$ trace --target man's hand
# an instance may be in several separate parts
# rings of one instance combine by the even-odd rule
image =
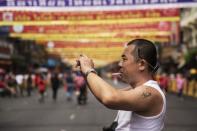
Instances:
[[[94,68],[94,64],[92,60],[92,59],[89,58],[85,55],[80,55],[80,56],[77,61],[77,66],[80,66],[80,69],[84,75],[88,70],[89,70]]]

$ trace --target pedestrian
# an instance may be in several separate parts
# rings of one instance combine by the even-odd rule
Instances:
[[[52,96],[54,101],[56,101],[58,93],[58,90],[60,85],[60,81],[58,77],[58,74],[56,73],[54,73],[51,78],[51,82],[53,95]]]
[[[32,85],[33,81],[32,78],[32,74],[30,72],[27,77],[27,86],[26,91],[27,89],[27,95],[30,96],[31,96],[32,89],[33,89]]]
[[[15,77],[13,73],[10,73],[8,76],[7,81],[6,79],[7,83],[8,88],[9,87],[11,95],[12,96],[16,97],[17,95],[17,83]]]
[[[110,127],[103,128],[103,131],[161,131],[164,126],[164,118],[166,110],[166,100],[164,94],[160,88],[158,83],[153,79],[154,74],[158,67],[157,64],[157,53],[156,48],[153,43],[147,40],[143,39],[136,39],[129,42],[125,48],[123,52],[121,61],[119,63],[120,70],[118,72],[121,79],[129,84],[130,86],[126,88],[122,89],[118,89],[113,87],[107,83],[100,77],[99,77],[94,69],[94,64],[92,60],[85,55],[80,55],[77,61],[79,67],[80,65],[80,69],[85,76],[90,89],[94,96],[103,104],[107,107],[112,109],[119,110],[117,116],[115,120]]]
[[[87,101],[87,92],[86,83],[84,78],[81,73],[77,73],[74,77],[74,81],[77,93],[78,91],[79,93],[80,94],[76,93],[78,94],[77,97],[77,101],[79,105],[85,105]]]
[[[166,73],[162,73],[162,74],[159,79],[159,82],[161,89],[165,91],[166,92],[168,92],[168,84],[169,82],[168,77]]]
[[[185,80],[182,74],[180,73],[179,72],[176,76],[176,82],[178,94],[176,95],[180,98],[183,99],[182,96],[185,83]]]
[[[20,95],[23,97],[24,96],[25,84],[25,79],[23,74],[17,74],[16,77],[17,84],[20,91]]]
[[[0,75],[0,96],[4,97],[7,96],[11,96],[11,91],[5,80],[5,76]]]
[[[44,77],[41,73],[38,77],[38,89],[40,96],[39,101],[40,103],[44,102],[44,95],[46,88],[46,84],[44,78]]]
[[[65,81],[66,89],[66,93],[67,101],[71,101],[73,98],[73,93],[75,89],[74,78],[73,77],[74,75],[72,71],[69,71],[65,76]]]

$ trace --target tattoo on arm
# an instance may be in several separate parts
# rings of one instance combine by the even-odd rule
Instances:
[[[150,92],[143,92],[142,94],[143,98],[146,98],[152,95],[151,94]]]

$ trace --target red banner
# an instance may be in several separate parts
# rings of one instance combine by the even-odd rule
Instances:
[[[41,12],[13,11],[6,11],[0,12],[0,21],[43,21],[62,20],[67,20],[71,21],[76,20],[74,21],[83,20],[101,20],[120,19],[126,19],[145,18],[151,18],[170,17],[174,17],[179,16],[179,10],[177,9],[168,9],[164,10],[154,9],[152,10],[135,10],[115,11],[98,11],[90,12],[92,11],[86,12]]]
[[[86,48],[84,47],[92,48],[99,47],[97,48],[102,47],[123,47],[125,43],[123,42],[91,42],[85,43],[81,42],[65,41],[53,41],[54,47],[52,48]],[[170,36],[154,36],[150,37],[142,37],[144,38],[155,41],[161,41],[165,42],[170,41]],[[43,44],[46,46],[48,46],[48,42],[44,41],[38,41],[38,43]],[[142,38],[141,37],[135,36],[136,37],[131,37],[129,38],[130,40],[138,38]]]
[[[47,34],[62,33],[68,33],[66,34],[73,33],[94,33],[110,31],[115,31],[119,32],[128,30],[139,31],[149,30],[149,31],[153,30],[160,31],[170,31],[171,29],[171,22],[157,22],[153,23],[143,23],[135,24],[137,23],[131,24],[118,24],[120,25],[115,24],[107,25],[109,26],[103,25],[59,25],[53,26],[55,25],[47,26],[24,26],[23,29],[24,30],[20,33],[43,33]],[[13,28],[10,28],[10,32],[14,33],[15,32]]]
[[[10,37],[19,37],[23,39],[29,39],[37,41],[44,41],[41,43],[47,45],[50,40],[54,43],[53,48],[67,48],[72,47],[76,48],[87,47],[122,47],[124,43],[130,40],[138,38],[145,38],[150,40],[159,42],[164,43],[168,43],[179,44],[179,9],[167,9],[163,10],[155,9],[153,10],[136,10],[114,11],[106,11],[72,12],[30,12],[14,11],[0,12],[0,24],[5,24],[10,23]]]

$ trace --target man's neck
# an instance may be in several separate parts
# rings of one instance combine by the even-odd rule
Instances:
[[[143,76],[139,77],[139,79],[137,79],[133,82],[129,84],[134,88],[138,87],[142,85],[146,82],[150,80],[153,80],[153,77],[152,76],[148,76],[146,77]]]

